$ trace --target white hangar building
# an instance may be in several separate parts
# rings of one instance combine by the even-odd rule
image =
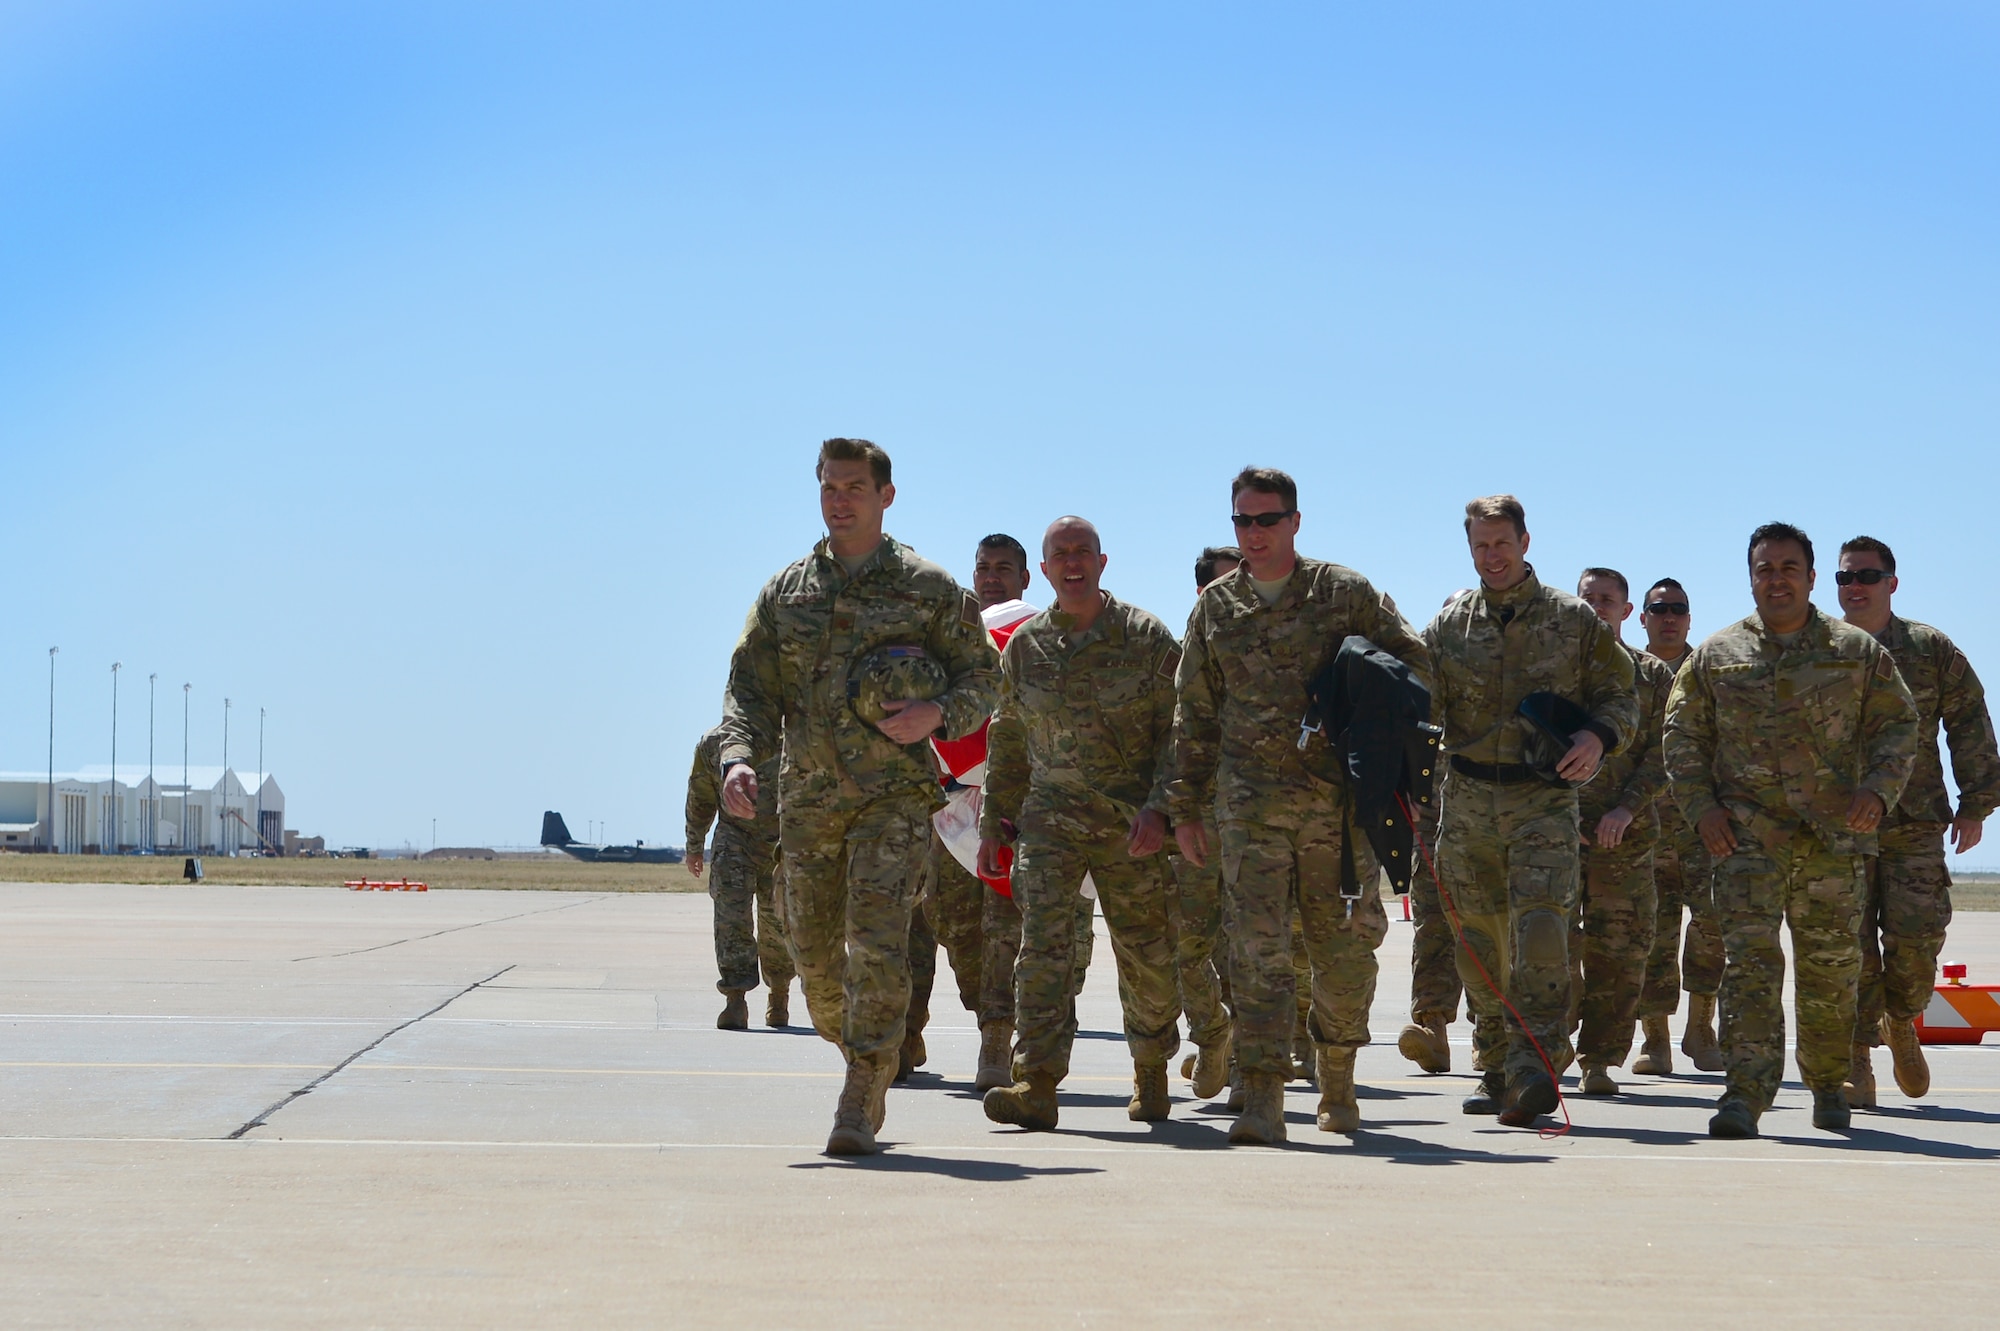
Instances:
[[[116,853],[143,849],[221,855],[258,850],[259,835],[272,850],[282,849],[286,797],[269,773],[242,773],[216,766],[189,767],[183,784],[179,767],[147,777],[142,771],[120,765],[117,781],[107,766],[55,772],[52,790],[48,772],[0,772],[0,849],[50,848],[64,854]]]

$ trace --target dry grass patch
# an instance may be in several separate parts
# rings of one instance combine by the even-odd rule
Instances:
[[[649,892],[705,892],[705,881],[694,878],[683,865],[592,865],[554,854],[536,859],[481,860],[275,859],[204,857],[206,882],[233,885],[337,886],[350,879],[423,881],[433,890],[466,889]],[[182,882],[183,858],[176,856],[75,856],[0,854],[0,882],[93,883],[164,885]]]

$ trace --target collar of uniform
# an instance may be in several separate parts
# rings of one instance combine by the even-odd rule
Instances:
[[[1807,620],[1794,638],[1794,646],[1825,647],[1830,639],[1827,619],[1817,606],[1809,603]],[[1764,623],[1759,613],[1753,613],[1748,620],[1761,643],[1771,652],[1780,653],[1787,649]]]
[[[857,581],[875,568],[885,565],[900,547],[893,537],[885,532],[880,543],[849,581]],[[822,537],[814,549],[814,554],[832,570],[838,572],[842,578],[847,579],[845,567],[830,549],[831,537]]]
[[[1900,656],[1900,649],[1907,647],[1910,637],[1907,622],[1900,617],[1892,614],[1883,631],[1877,635],[1873,635],[1881,646],[1890,651],[1892,656]]]
[[[1249,615],[1286,608],[1304,597],[1313,580],[1310,574],[1317,562],[1304,556],[1295,556],[1295,565],[1277,601],[1267,606],[1257,591],[1246,564],[1240,564],[1237,568],[1214,584],[1227,599],[1236,615]]]
[[[1524,578],[1513,586],[1501,591],[1494,591],[1481,582],[1477,590],[1482,606],[1489,612],[1505,607],[1519,608],[1539,595],[1542,589],[1532,564],[1527,564]]]
[[[1057,607],[1050,607],[1049,622],[1074,648],[1102,638],[1115,643],[1122,641],[1124,634],[1124,617],[1121,604],[1110,592],[1101,590],[1102,605],[1089,630],[1079,634],[1074,631],[1072,618]]]

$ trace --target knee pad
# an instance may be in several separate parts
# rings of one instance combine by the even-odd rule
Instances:
[[[1567,957],[1568,923],[1560,914],[1546,909],[1537,909],[1524,913],[1519,923],[1520,955],[1525,966],[1535,968],[1564,966]]]

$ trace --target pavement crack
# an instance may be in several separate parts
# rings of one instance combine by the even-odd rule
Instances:
[[[308,1094],[398,1033],[434,1015],[471,992],[489,983],[516,967],[511,963],[492,974],[477,981],[454,993],[430,1009],[391,1028],[303,1086],[294,1090],[230,1133],[225,1140],[239,1140],[252,1130],[266,1125],[271,1117],[295,1101]]]
[[[370,946],[327,954],[317,954],[291,959],[296,962],[320,959],[333,959],[381,950],[413,941],[421,941],[447,934],[547,913],[553,913],[606,900],[606,895],[595,897],[537,910],[527,911],[488,920],[478,921]]]

